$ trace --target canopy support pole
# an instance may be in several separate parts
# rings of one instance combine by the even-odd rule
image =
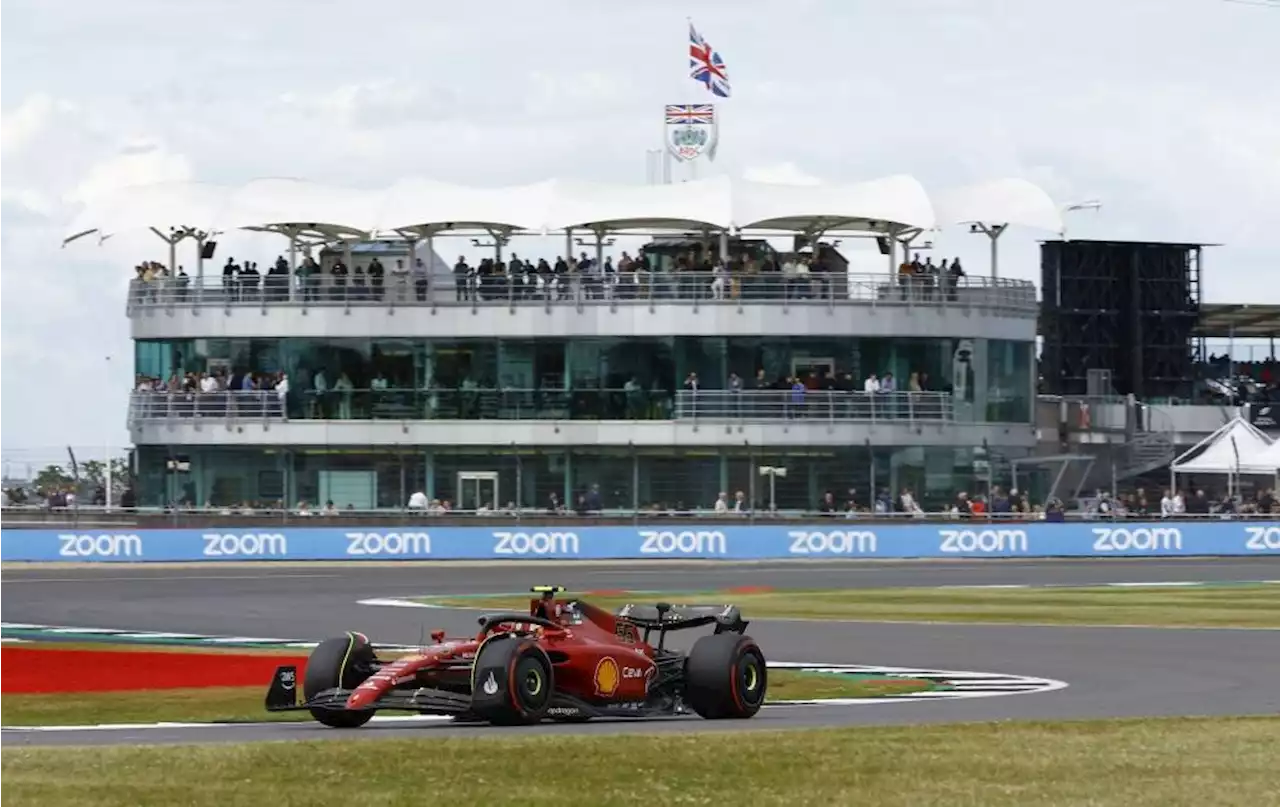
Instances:
[[[727,230],[721,230],[719,237],[719,256],[721,261],[727,264],[729,260],[729,235]]]
[[[898,239],[902,246],[902,258],[901,263],[910,263],[911,259],[910,248],[915,239],[920,235],[922,231],[918,229],[903,231],[903,237]],[[891,274],[896,274],[899,266],[894,264],[891,268]]]
[[[204,277],[204,245],[212,233],[200,232],[194,232],[193,235],[196,241],[196,272],[197,284]]]
[[[573,255],[573,227],[565,227],[565,246],[564,259],[566,263],[572,259]]]
[[[190,234],[187,230],[172,229],[169,235],[165,235],[157,228],[151,227],[152,232],[165,241],[169,248],[169,253],[168,268],[170,276],[176,275],[177,264],[176,253],[176,245],[182,240]]]
[[[998,246],[998,240],[1001,235],[1008,227],[1008,223],[993,225],[988,225],[984,223],[978,223],[976,226],[985,234],[990,238],[990,255],[991,277],[996,278],[999,276],[998,271],[998,263],[999,259]]]
[[[296,300],[297,296],[297,285],[296,281],[298,236],[296,230],[292,228],[287,228],[285,232],[289,240],[289,263],[290,271],[288,283],[290,301]]]

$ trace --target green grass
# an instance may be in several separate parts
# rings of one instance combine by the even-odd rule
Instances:
[[[1072,625],[1140,625],[1178,627],[1227,627],[1280,628],[1280,584],[1243,584],[1230,586],[1117,588],[1109,587],[998,589],[962,588],[909,588],[681,593],[636,592],[583,597],[594,604],[612,609],[629,602],[653,602],[664,598],[674,602],[735,603],[747,619],[767,617],[875,621]],[[433,597],[420,600],[436,605],[503,610],[527,608],[529,594],[474,597]]]
[[[266,683],[261,687],[236,687],[163,690],[136,692],[33,694],[5,694],[0,704],[0,724],[7,726],[67,725],[168,722],[257,722],[312,719],[307,712],[265,712],[264,705]],[[830,675],[783,670],[770,670],[768,697],[769,701],[832,698],[871,698],[936,689],[937,685],[930,681],[912,678]]]
[[[444,798],[449,804],[611,807],[619,805],[856,805],[860,807],[1028,807],[1032,805],[1088,805],[1092,807],[1268,806],[1280,804],[1274,756],[1280,720],[1260,718],[985,724],[779,732],[548,737],[534,730],[521,737],[473,735],[455,738],[394,739],[375,744],[338,740],[144,747],[4,748],[2,758],[5,804],[50,807],[141,807],[181,805],[338,805],[348,807],[414,805]]]

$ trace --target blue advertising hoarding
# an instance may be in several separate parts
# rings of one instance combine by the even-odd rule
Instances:
[[[664,558],[747,560],[798,558],[994,558],[1152,556],[1225,556],[1280,555],[1280,521],[1197,521],[969,524],[964,522],[892,525],[834,521],[826,523],[725,526],[607,527],[583,526],[487,528],[422,526],[400,529],[337,527],[263,529],[51,530],[3,529],[0,533],[0,559],[7,562],[158,562],[276,560],[376,560],[631,559]]]

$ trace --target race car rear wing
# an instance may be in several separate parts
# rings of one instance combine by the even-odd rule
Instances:
[[[660,602],[652,606],[632,604],[624,605],[616,616],[646,630],[658,630],[662,632],[684,630],[715,624],[715,633],[743,633],[749,623],[743,620],[739,609],[732,605],[675,605]]]

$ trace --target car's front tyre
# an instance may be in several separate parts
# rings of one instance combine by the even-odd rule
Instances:
[[[534,641],[507,635],[495,635],[486,640],[477,654],[472,679],[472,713],[496,725],[525,725],[540,722],[547,714],[554,692],[554,674],[550,659]]]
[[[325,691],[335,689],[352,690],[365,680],[376,663],[374,651],[367,638],[359,633],[349,632],[343,636],[331,638],[322,642],[312,651],[305,668],[303,694],[308,701]],[[356,728],[368,722],[374,714],[374,710],[345,710],[322,708],[311,708],[310,713],[321,724],[335,728]]]

